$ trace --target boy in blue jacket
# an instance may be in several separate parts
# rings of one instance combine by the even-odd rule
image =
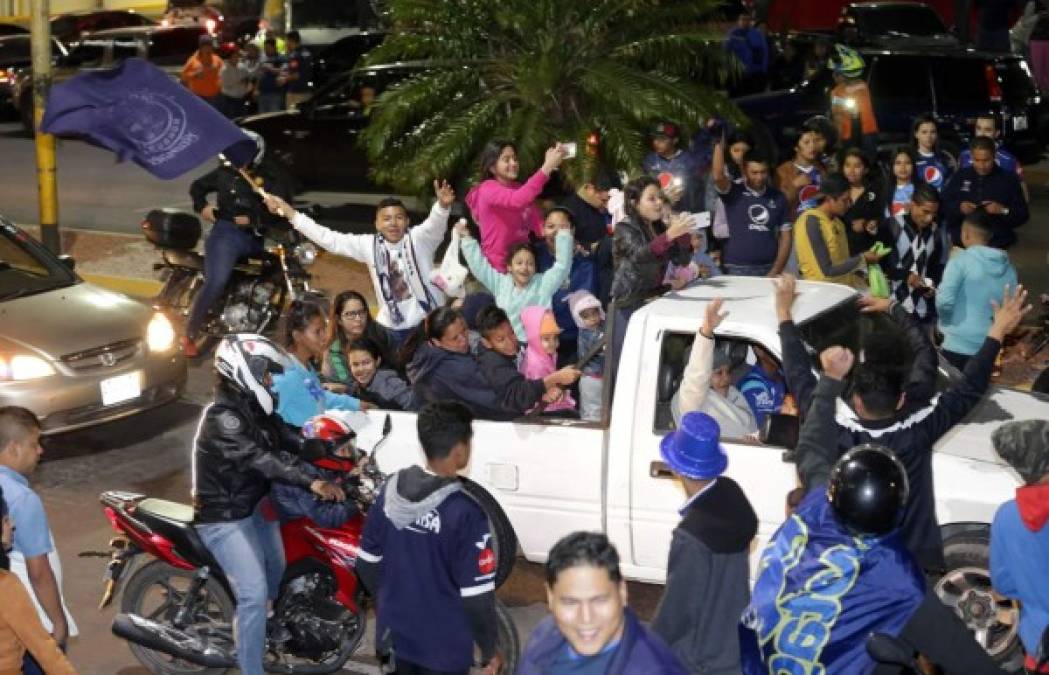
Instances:
[[[941,350],[946,359],[960,369],[978,352],[991,325],[994,308],[1002,303],[1006,288],[1016,288],[1018,276],[1005,251],[988,246],[993,232],[984,215],[975,212],[963,220],[961,236],[965,250],[949,260],[936,294],[936,310],[939,317],[939,329],[945,335]]]
[[[1004,503],[997,512],[991,527],[990,573],[993,586],[998,593],[1019,600],[1021,604],[1019,633],[1026,652],[1025,667],[1028,672],[1049,672],[1049,667],[1038,668],[1036,661],[1043,634],[1049,624],[1049,577],[1045,573],[1045,561],[1049,559],[1049,432],[1049,422],[1041,420],[1007,422],[997,429],[992,436],[995,451],[1019,473],[1025,485],[1016,490],[1016,499]]]

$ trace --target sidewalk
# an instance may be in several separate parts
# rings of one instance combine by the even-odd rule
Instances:
[[[107,233],[62,227],[62,251],[75,259],[77,272],[84,280],[111,290],[142,298],[150,298],[158,294],[162,284],[152,266],[161,260],[159,250],[141,236],[117,233]],[[374,296],[370,279],[365,265],[322,251],[310,271],[313,276],[313,286],[333,297],[343,290],[354,289],[364,294],[374,308]],[[19,224],[30,235],[39,238],[39,226]],[[202,242],[197,249],[202,251]]]

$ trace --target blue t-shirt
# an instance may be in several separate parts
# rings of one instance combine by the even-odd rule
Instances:
[[[466,671],[473,663],[473,633],[461,599],[494,591],[495,559],[488,520],[484,512],[473,499],[461,491],[453,492],[435,507],[399,530],[387,515],[386,502],[390,486],[388,482],[367,517],[358,555],[368,562],[381,563],[381,580],[377,601],[377,633],[391,632],[395,652],[408,661],[437,671]],[[396,497],[403,509],[405,497]]]
[[[743,394],[755,416],[758,428],[761,428],[766,416],[773,413],[778,413],[782,406],[786,392],[785,387],[785,382],[782,377],[778,380],[770,378],[760,364],[755,364],[743,377],[737,385],[738,390]]]
[[[298,75],[297,79],[288,82],[287,87],[288,91],[294,93],[302,93],[310,91],[313,74],[312,71],[312,54],[306,49],[301,47],[290,53],[287,58],[287,64],[289,73]]]
[[[258,89],[259,93],[277,93],[284,91],[284,86],[277,83],[277,73],[270,72],[260,67],[259,73]],[[271,57],[263,56],[261,63],[279,69],[283,68],[286,64],[285,58],[278,54]]]
[[[818,196],[822,180],[822,175],[816,166],[807,167],[802,167],[795,164],[795,169],[809,177],[810,183],[802,187],[798,190],[797,197],[798,202],[796,210],[792,217],[795,219],[805,211],[817,207],[819,203]]]
[[[54,548],[45,510],[39,497],[29,486],[27,479],[8,467],[0,465],[0,486],[14,529],[13,549],[22,554],[26,560],[49,554]]]
[[[674,205],[675,210],[690,212],[700,212],[704,210],[704,168],[702,158],[694,152],[679,149],[669,160],[654,152],[648,154],[643,161],[643,172],[659,180],[661,185],[665,187],[675,179],[680,179],[684,192],[679,202]]]
[[[887,215],[894,218],[900,214],[909,211],[909,207],[914,193],[914,183],[908,183],[902,186],[898,185],[894,188],[893,197],[888,209],[889,213]]]
[[[788,210],[788,203],[783,193],[770,185],[760,192],[754,191],[741,181],[732,184],[728,192],[719,196],[724,206],[729,235],[724,244],[723,263],[738,265],[764,265],[774,263],[778,252],[780,232],[791,229],[791,215]]]
[[[587,656],[577,654],[567,642],[562,650],[550,665],[547,675],[603,675],[607,673],[618,651],[621,642],[617,640],[606,646],[599,654]]]
[[[939,192],[953,173],[953,169],[947,156],[941,151],[936,151],[931,154],[926,154],[919,149],[916,154],[915,174],[924,182],[928,184]]]

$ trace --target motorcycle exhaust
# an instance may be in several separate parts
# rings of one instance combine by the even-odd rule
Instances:
[[[155,622],[133,614],[118,614],[113,620],[112,631],[116,636],[147,648],[167,654],[194,664],[210,668],[236,668],[236,659],[229,653],[206,643],[196,637],[169,626]]]

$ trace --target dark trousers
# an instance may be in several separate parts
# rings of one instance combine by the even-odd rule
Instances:
[[[201,327],[208,312],[222,294],[238,261],[263,252],[262,238],[239,228],[229,221],[219,220],[214,225],[205,243],[204,278],[203,286],[195,297],[186,325],[186,335],[194,338]]]
[[[467,675],[469,671],[441,671],[435,670],[397,658],[396,661],[396,668],[395,673],[398,675]]]
[[[940,351],[945,359],[960,371],[964,371],[965,367],[972,357],[971,355],[965,355],[957,353],[945,349]]]
[[[23,675],[45,675],[42,669],[31,655],[27,651],[24,656],[22,669]]]

